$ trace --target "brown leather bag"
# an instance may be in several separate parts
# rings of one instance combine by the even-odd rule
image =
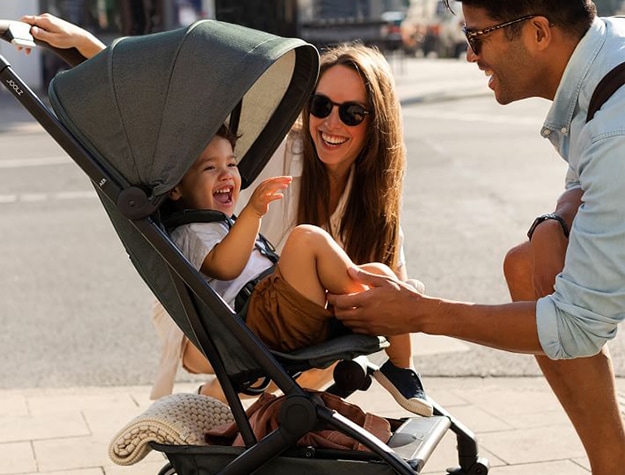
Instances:
[[[335,410],[355,423],[364,428],[383,442],[387,442],[392,435],[389,422],[384,418],[370,413],[366,413],[358,406],[347,402],[337,396],[323,392],[318,393],[328,409]],[[281,405],[285,398],[284,396],[278,397],[270,393],[263,393],[255,403],[250,406],[246,412],[255,435],[259,440],[271,432],[278,428],[278,416]],[[308,433],[298,441],[298,446],[307,446],[364,451],[370,450],[352,438],[335,429],[325,429]],[[207,444],[221,445],[244,446],[235,422],[213,427],[206,435]]]

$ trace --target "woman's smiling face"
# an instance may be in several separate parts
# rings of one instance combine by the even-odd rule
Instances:
[[[338,107],[334,106],[330,114],[324,118],[318,118],[309,113],[309,130],[319,158],[329,169],[339,173],[345,173],[354,162],[363,148],[366,139],[370,115],[366,116],[363,122],[355,126],[347,126],[340,120]],[[364,84],[358,73],[352,68],[342,65],[335,65],[326,70],[320,78],[317,85],[315,93],[326,96],[335,103],[356,102],[364,106],[366,110],[370,109]]]

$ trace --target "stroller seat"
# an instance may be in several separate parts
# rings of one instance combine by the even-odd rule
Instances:
[[[217,21],[202,20],[186,28],[150,35],[118,39],[98,55],[56,76],[50,84],[49,97],[54,112],[41,102],[0,55],[0,74],[3,83],[89,177],[134,267],[187,337],[208,358],[223,389],[245,447],[239,448],[216,445],[204,447],[153,444],[172,462],[163,471],[184,474],[292,474],[297,470],[307,474],[418,474],[444,434],[451,428],[458,440],[458,466],[448,472],[459,475],[488,473],[488,462],[478,456],[476,437],[436,403],[434,418],[409,417],[389,420],[393,434],[389,441],[381,441],[350,420],[325,406],[315,394],[299,386],[294,374],[310,367],[326,367],[339,360],[356,369],[366,380],[371,368],[361,357],[383,349],[386,339],[348,334],[316,346],[289,353],[270,352],[246,326],[243,319],[227,305],[175,246],[161,221],[159,207],[224,122],[241,137],[236,144],[243,187],[247,187],[261,171],[298,116],[299,111],[315,87],[319,64],[317,49],[307,43]],[[261,439],[256,438],[238,394],[259,378],[270,378],[285,396],[279,415],[279,427]],[[301,436],[325,426],[354,438],[369,451],[336,451],[296,446]],[[13,22],[0,21],[0,37],[14,42],[17,29],[21,42],[30,41],[23,29],[12,28]],[[351,387],[334,389],[345,397],[359,385],[350,380]]]

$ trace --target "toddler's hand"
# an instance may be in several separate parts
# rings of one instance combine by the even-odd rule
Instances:
[[[288,187],[292,181],[292,176],[280,176],[269,178],[260,183],[253,193],[246,207],[251,210],[259,216],[263,216],[267,213],[269,204],[273,201],[281,199],[283,196],[282,191]]]

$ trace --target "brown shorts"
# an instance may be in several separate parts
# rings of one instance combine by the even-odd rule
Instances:
[[[271,349],[279,351],[290,351],[322,342],[329,338],[329,329],[330,319],[334,317],[330,311],[306,298],[296,290],[282,277],[278,265],[273,273],[259,282],[255,287],[248,303],[246,318],[246,322],[249,328]]]

